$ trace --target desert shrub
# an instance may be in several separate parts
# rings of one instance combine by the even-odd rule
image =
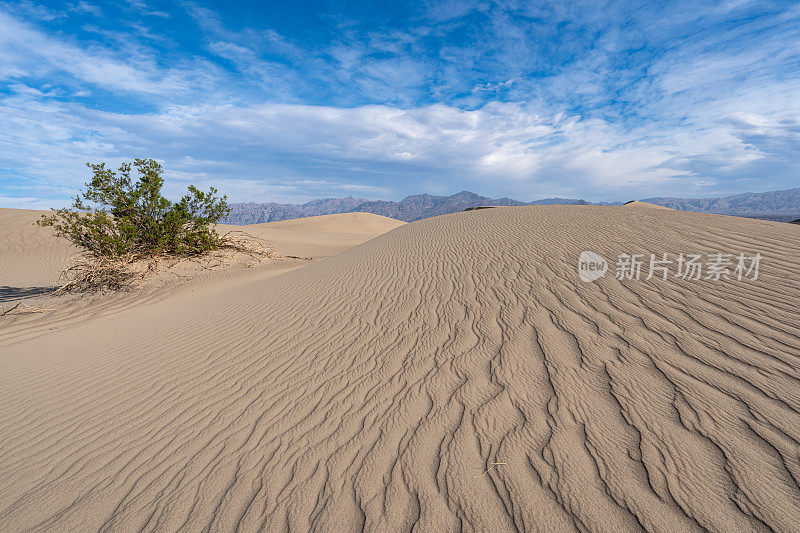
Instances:
[[[163,169],[154,159],[134,159],[133,164],[123,163],[117,172],[105,167],[105,163],[95,164],[87,163],[93,174],[84,191],[80,192],[70,208],[54,209],[51,215],[43,215],[37,224],[54,228],[56,235],[66,238],[92,256],[125,261],[158,255],[191,256],[218,249],[223,241],[214,229],[214,225],[224,219],[229,212],[225,196],[217,197],[217,191],[213,187],[206,193],[193,186],[188,186],[188,193],[177,202],[172,202],[162,195]],[[134,168],[138,177],[131,176]]]

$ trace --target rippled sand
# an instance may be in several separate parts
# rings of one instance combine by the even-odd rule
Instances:
[[[0,341],[0,531],[50,530],[377,531],[587,531],[798,530],[800,517],[800,226],[635,206],[625,207],[549,206],[486,209],[443,216],[404,225],[332,256],[282,272],[250,270],[126,307],[110,313]],[[616,280],[612,272],[594,283],[581,283],[576,266],[578,255],[588,249],[610,260],[621,253],[762,253],[759,280]]]

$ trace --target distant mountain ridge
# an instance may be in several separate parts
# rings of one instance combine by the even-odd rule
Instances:
[[[349,197],[343,198],[332,198],[315,200],[302,204],[254,203],[238,203],[230,204],[231,211],[225,223],[240,225],[254,224],[329,214],[352,212],[354,208],[367,202],[368,199]]]
[[[718,198],[692,199],[686,198],[660,197],[641,200],[647,202],[679,210],[743,216],[792,215],[800,213],[800,188],[759,193],[747,193]]]
[[[409,196],[400,201],[370,200],[352,197],[320,199],[303,204],[253,203],[231,203],[231,212],[226,221],[230,224],[242,225],[278,221],[311,216],[352,212],[367,212],[409,222],[434,216],[462,211],[470,207],[485,206],[509,206],[571,204],[578,205],[620,205],[624,202],[608,202],[591,203],[581,199],[549,198],[528,202],[523,202],[508,198],[493,199],[467,191],[463,191],[450,196],[423,194]],[[800,188],[758,193],[748,193],[718,198],[693,199],[689,198],[661,197],[645,199],[641,201],[680,210],[789,221],[800,217]]]

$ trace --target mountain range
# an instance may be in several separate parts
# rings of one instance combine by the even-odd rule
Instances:
[[[409,222],[479,206],[509,206],[571,204],[578,205],[620,205],[625,202],[606,202],[592,203],[581,199],[549,198],[528,202],[524,202],[508,198],[492,199],[465,190],[450,196],[423,194],[409,196],[400,201],[371,200],[353,197],[320,199],[301,204],[257,203],[235,203],[230,205],[231,211],[225,223],[240,225],[263,223],[318,215],[354,212],[367,212]],[[792,221],[800,218],[800,188],[788,190],[740,194],[726,197],[693,199],[689,198],[661,197],[640,200],[678,210],[739,216],[784,221]]]

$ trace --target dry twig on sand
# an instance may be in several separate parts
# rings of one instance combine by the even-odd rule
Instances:
[[[229,232],[222,236],[220,245],[217,250],[200,255],[192,255],[183,257],[166,254],[130,254],[116,258],[95,255],[90,253],[80,253],[73,257],[73,264],[63,271],[59,279],[59,285],[53,294],[72,292],[84,293],[108,290],[113,291],[124,291],[137,288],[151,274],[159,275],[159,266],[163,264],[169,269],[189,260],[207,271],[233,262],[240,253],[246,256],[251,260],[244,266],[251,267],[264,258],[281,258],[272,247],[246,232],[236,230]]]
[[[4,306],[0,306],[0,316],[4,316],[19,307],[22,302],[20,301],[15,305],[6,310]]]
[[[239,230],[233,230],[224,234],[221,239],[222,243],[219,250],[245,254],[249,256],[253,259],[272,258],[282,258],[269,244],[246,232]]]
[[[476,476],[474,476],[474,478],[478,478],[484,476],[490,471],[494,468],[495,468],[499,465],[505,465],[508,463],[504,462],[494,462],[489,464],[492,465],[481,474]]]
[[[13,311],[17,310],[16,314],[23,314],[42,313],[56,310],[53,308],[45,308],[27,305],[23,300],[6,310],[3,306],[0,306],[0,317],[5,316],[9,314]]]
[[[111,258],[85,253],[81,253],[74,257],[73,264],[64,270],[59,278],[59,286],[53,294],[72,292],[91,292],[105,290],[127,290],[137,287],[137,282],[144,279],[147,274],[153,270],[157,262],[157,258],[139,258],[130,255],[119,258]]]

